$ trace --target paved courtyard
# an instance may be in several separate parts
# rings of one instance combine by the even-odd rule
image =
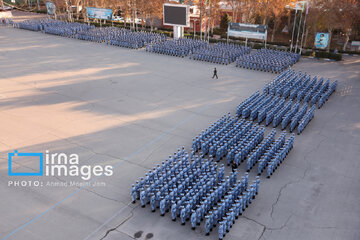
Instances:
[[[187,58],[178,58],[71,39],[5,27],[0,27],[0,225],[0,239],[50,240],[77,239],[154,239],[159,240],[176,239],[217,239],[217,233],[213,231],[208,237],[204,236],[203,226],[193,231],[189,225],[184,226],[170,220],[169,213],[165,217],[130,202],[130,186],[149,169],[182,146],[189,150],[192,138],[229,111],[233,115],[238,104],[276,76],[272,74],[236,68],[234,64],[226,66],[194,61]],[[303,58],[292,68],[314,75],[339,81],[337,90],[323,107],[315,112],[315,117],[301,135],[296,136],[294,148],[281,166],[270,179],[262,178],[259,195],[235,224],[224,239],[301,240],[356,240],[360,239],[360,157],[360,56],[343,56],[344,61],[336,62]],[[90,186],[9,186],[9,181],[21,180],[59,183],[79,180],[78,177],[25,176],[21,177],[8,176],[8,153],[17,150],[21,152],[42,152],[75,153],[79,155],[81,165],[114,165],[114,175],[97,178]],[[19,171],[33,170],[29,163],[14,159],[12,168]],[[211,79],[212,68],[217,66],[219,79]],[[245,171],[242,165],[240,176]]]

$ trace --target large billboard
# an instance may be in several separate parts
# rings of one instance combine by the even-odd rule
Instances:
[[[12,18],[13,16],[12,17],[12,13],[9,9],[9,11],[4,10],[6,11],[0,11],[0,19],[2,18],[6,19],[4,18]],[[1,20],[0,22],[1,24]]]
[[[328,45],[329,39],[329,33],[317,33],[315,39],[315,43],[314,41],[315,48],[320,49],[326,49]]]
[[[236,23],[231,23],[231,21],[228,25],[228,36],[238,37],[255,39],[266,40],[267,38],[267,26],[265,25],[252,24]]]
[[[51,15],[55,15],[56,6],[55,5],[53,2],[46,2],[47,14]]]
[[[112,18],[112,9],[96,8],[91,7],[87,7],[87,14],[88,18],[93,18],[100,19],[111,20]]]
[[[163,15],[164,15],[163,19],[163,23],[164,25],[177,26],[189,27],[190,26],[189,7],[188,5],[168,4],[164,4],[163,7]]]

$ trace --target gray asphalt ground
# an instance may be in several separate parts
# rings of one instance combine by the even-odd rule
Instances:
[[[181,146],[190,147],[192,138],[229,111],[233,114],[238,104],[276,76],[272,74],[236,68],[234,65],[218,66],[219,80],[210,79],[214,65],[208,63],[132,50],[16,29],[0,27],[0,204],[0,239],[50,240],[76,239],[154,239],[158,240],[173,239],[217,239],[216,231],[206,238],[202,227],[192,231],[188,223],[184,226],[170,220],[170,216],[160,217],[159,212],[151,213],[150,208],[142,209],[139,205],[130,203],[130,185],[150,168],[159,163]],[[360,164],[359,160],[360,148],[360,56],[344,56],[344,61],[336,62],[302,58],[293,69],[339,81],[338,89],[321,110],[316,110],[315,117],[301,135],[296,137],[294,149],[270,179],[262,178],[259,195],[235,224],[224,239],[301,240],[323,239],[360,240]],[[8,166],[7,153],[16,150],[23,152],[44,152],[47,148],[51,152],[77,153],[80,157],[80,163],[91,165],[99,164],[116,166],[113,176],[96,179],[101,186],[77,187],[20,187],[8,186],[9,182],[16,180],[51,182],[66,182],[80,179],[75,177],[8,177]],[[14,170],[34,169],[29,163],[18,160],[13,162]]]

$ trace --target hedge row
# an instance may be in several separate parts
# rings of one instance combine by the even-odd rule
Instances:
[[[328,58],[333,60],[340,61],[342,60],[342,56],[343,55],[334,53],[330,52],[327,52],[319,51],[315,53],[315,57],[320,58]]]

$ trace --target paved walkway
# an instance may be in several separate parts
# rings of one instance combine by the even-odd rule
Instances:
[[[0,239],[100,239],[106,235],[105,239],[210,239],[217,239],[215,232],[205,238],[202,228],[192,231],[189,225],[185,227],[171,221],[169,216],[164,217],[130,204],[129,186],[148,169],[160,162],[182,145],[189,149],[192,137],[228,112],[234,113],[238,104],[276,76],[271,74],[237,68],[233,65],[217,66],[219,80],[211,79],[213,64],[126,49],[16,29],[0,27],[0,184],[1,202]],[[342,62],[319,61],[312,59],[302,59],[294,68],[305,72],[339,81],[338,90],[315,116],[302,135],[296,137],[295,147],[271,179],[263,179],[258,197],[232,228],[226,239],[264,239],[269,240],[308,239],[351,239],[356,240],[360,238],[359,174],[360,124],[360,57],[345,56]],[[44,182],[78,181],[79,177],[7,177],[8,166],[7,153],[16,149],[23,152],[59,152],[79,154],[81,165],[116,165],[113,177],[102,177],[94,181],[101,185],[81,188],[75,186],[61,187],[8,187],[8,180],[38,180]],[[29,170],[29,164],[16,161],[13,166],[18,170]]]

